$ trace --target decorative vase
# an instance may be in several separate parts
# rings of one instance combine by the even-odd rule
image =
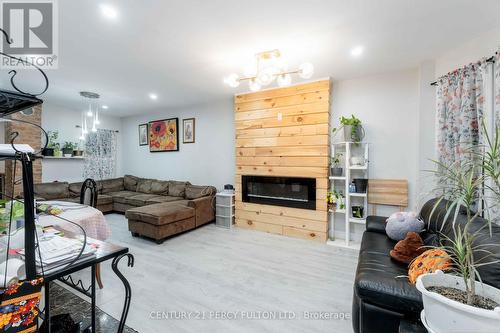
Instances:
[[[343,168],[339,167],[331,167],[330,169],[332,177],[333,176],[339,177],[342,176],[343,172]]]
[[[351,208],[352,212],[352,216],[355,218],[363,218],[364,208],[363,206],[352,206]]]
[[[492,310],[488,310],[464,304],[450,299],[435,292],[428,291],[428,288],[434,286],[454,288],[465,291],[465,284],[462,277],[444,273],[438,270],[434,273],[426,274],[422,275],[417,278],[416,287],[422,294],[424,309],[421,314],[422,321],[426,327],[430,332],[452,332],[456,333],[479,332],[488,333],[499,332],[500,322],[500,306]],[[500,290],[491,286],[475,281],[475,288],[476,295],[482,296],[490,299],[500,305]]]
[[[368,179],[360,178],[354,178],[353,181],[355,186],[356,192],[357,193],[366,193],[367,191]]]
[[[73,156],[82,157],[83,155],[83,150],[73,150]]]
[[[362,125],[344,125],[344,140],[347,142],[360,142],[364,139],[365,133],[363,128]]]

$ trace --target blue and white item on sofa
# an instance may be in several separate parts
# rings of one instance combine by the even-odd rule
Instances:
[[[418,218],[416,213],[412,212],[398,212],[392,214],[386,221],[386,226],[385,230],[388,237],[396,241],[403,240],[406,236],[408,232],[415,232],[419,233],[423,231],[424,227],[424,222]]]

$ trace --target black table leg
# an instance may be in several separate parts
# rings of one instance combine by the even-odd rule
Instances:
[[[91,267],[91,323],[92,333],[96,332],[96,289],[95,287],[96,277],[95,271],[96,273],[96,266],[94,263]]]
[[[45,288],[44,292],[45,292],[44,298],[45,300],[44,319],[45,333],[49,333],[51,332],[50,321],[50,281],[49,281],[45,283]]]
[[[114,258],[112,262],[112,268],[115,273],[120,279],[124,285],[125,289],[125,298],[124,305],[121,316],[117,333],[123,333],[124,328],[126,320],[129,310],[131,298],[131,288],[129,283],[127,280],[119,270],[118,265],[119,261],[124,257],[128,257],[128,264],[127,262],[128,267],[133,267],[134,263],[134,257],[131,253],[126,253]]]

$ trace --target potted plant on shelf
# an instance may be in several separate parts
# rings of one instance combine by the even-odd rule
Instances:
[[[345,197],[343,193],[339,191],[334,190],[334,194],[336,199],[337,206],[339,210],[345,210]]]
[[[326,200],[329,212],[330,211],[331,211],[335,212],[337,203],[334,191],[328,191],[327,194]]]
[[[73,151],[73,156],[78,157],[83,157],[83,149],[81,149],[81,145],[79,143],[75,143],[75,149]]]
[[[483,240],[480,245],[474,241],[479,237],[486,237],[484,230],[489,230],[489,236],[492,237],[492,221],[497,217],[500,201],[500,126],[496,126],[495,134],[491,139],[483,123],[482,127],[486,144],[470,148],[467,152],[470,157],[448,166],[436,161],[438,169],[435,173],[438,181],[436,189],[444,194],[437,200],[436,205],[445,204],[447,209],[442,223],[451,223],[454,238],[445,237],[445,242],[440,248],[446,251],[447,255],[442,260],[450,259],[454,265],[451,273],[438,272],[420,276],[417,280],[417,289],[421,292],[424,306],[423,322],[431,330],[437,332],[498,332],[500,325],[500,290],[482,282],[478,269],[485,265],[498,264],[500,260],[498,253],[494,255],[491,251],[497,244],[486,244]]]
[[[336,153],[334,157],[331,158],[331,162],[330,167],[332,177],[333,176],[338,177],[342,176],[343,172],[343,168],[339,165],[341,165],[341,159],[343,155],[342,153]]]
[[[352,216],[353,218],[362,219],[364,215],[364,207],[362,206],[353,205],[352,207],[351,205]]]
[[[70,142],[66,141],[63,146],[62,151],[64,157],[71,157],[73,156],[73,152],[76,146],[77,145],[72,142]]]
[[[47,134],[48,140],[47,145],[42,151],[42,155],[45,156],[54,156],[56,150],[59,150],[60,146],[56,141],[58,138],[58,131],[48,131]]]
[[[352,114],[350,118],[342,116],[340,119],[340,127],[332,130],[334,134],[339,132],[343,127],[344,131],[344,140],[347,142],[360,142],[364,139],[365,134],[364,130],[361,124],[361,120],[357,118]]]

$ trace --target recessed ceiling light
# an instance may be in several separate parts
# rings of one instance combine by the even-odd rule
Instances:
[[[108,109],[108,106],[106,105],[102,105],[102,109]]]
[[[150,93],[149,96],[149,98],[153,100],[157,100],[158,98],[158,96],[154,93]]]
[[[364,49],[362,46],[357,46],[350,50],[352,51],[350,52],[353,57],[358,57],[363,53]]]
[[[113,7],[109,5],[105,4],[101,4],[100,7],[101,13],[107,18],[111,19],[115,19],[118,17],[118,13],[116,9]]]

